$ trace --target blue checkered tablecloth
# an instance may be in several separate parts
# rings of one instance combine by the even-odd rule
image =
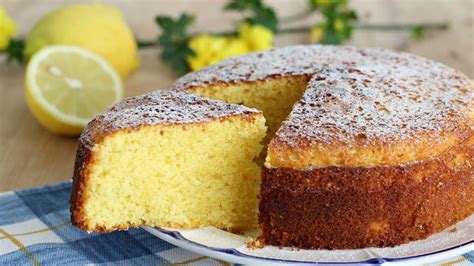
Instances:
[[[152,235],[141,229],[135,229],[124,232],[116,232],[108,234],[88,234],[70,225],[69,200],[71,182],[65,182],[59,184],[33,189],[12,192],[0,193],[0,265],[32,265],[103,264],[133,264],[160,265],[164,264],[187,265],[228,265],[228,263],[199,255],[174,246]],[[474,251],[464,255],[437,263],[443,265],[474,265]]]

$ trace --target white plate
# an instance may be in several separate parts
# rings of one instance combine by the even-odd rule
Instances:
[[[189,230],[182,230],[163,228],[143,227],[150,233],[176,246],[210,257],[234,263],[258,265],[279,264],[311,264],[315,263],[324,264],[352,264],[356,263],[361,265],[380,264],[430,263],[454,257],[474,250],[474,214],[466,219],[437,234],[423,240],[416,241],[390,248],[371,248],[348,250],[309,250],[286,248],[280,248],[269,246],[259,249],[248,249],[246,243],[258,232],[249,232],[244,236],[234,234],[212,227]]]

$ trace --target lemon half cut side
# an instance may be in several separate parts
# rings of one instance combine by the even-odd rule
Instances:
[[[111,105],[123,99],[123,86],[120,77],[110,64],[98,55],[79,47],[60,45],[55,45],[44,48],[35,54],[28,64],[26,72],[26,96],[28,105],[33,114],[43,126],[55,133],[67,135],[78,135],[89,121],[99,113],[103,112]]]

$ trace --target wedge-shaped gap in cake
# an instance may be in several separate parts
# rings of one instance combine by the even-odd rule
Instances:
[[[223,101],[229,103],[242,104],[263,111],[268,129],[267,135],[262,142],[263,146],[265,147],[275,135],[275,133],[291,111],[293,106],[302,97],[311,76],[303,75],[298,76],[282,77],[270,77],[265,80],[227,84],[219,83],[191,87],[187,89],[189,92],[198,94],[204,97]],[[264,147],[257,163],[262,164],[266,155],[266,149]]]

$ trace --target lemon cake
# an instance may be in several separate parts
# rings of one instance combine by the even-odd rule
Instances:
[[[237,57],[187,75],[177,81],[176,87],[194,93],[228,102],[239,103],[262,110],[267,119],[270,135],[265,164],[262,170],[259,210],[259,224],[262,232],[257,245],[291,246],[302,248],[361,248],[371,246],[391,246],[426,237],[474,213],[474,135],[473,84],[465,75],[441,64],[414,55],[381,49],[362,49],[346,46],[314,46],[289,47]]]
[[[178,91],[159,91],[128,99],[112,107],[89,123],[80,138],[75,167],[71,201],[72,223],[85,230],[104,232],[143,225],[191,228],[210,225],[233,231],[245,230],[256,225],[259,168],[253,160],[261,150],[260,140],[265,136],[265,121],[261,111],[237,105],[223,103]]]
[[[253,158],[260,148],[255,142],[263,138],[265,162],[261,169],[261,180],[253,193],[239,192],[240,197],[252,197],[238,206],[247,213],[256,206],[255,195],[259,193],[258,222],[261,232],[256,245],[292,246],[302,248],[327,248],[331,249],[391,246],[426,237],[441,230],[474,213],[474,137],[473,84],[465,75],[446,66],[414,55],[381,49],[315,45],[290,47],[236,57],[186,75],[178,80],[170,93],[195,94],[201,97],[261,110],[266,119],[260,118],[259,128],[268,127],[268,133],[255,136],[253,154],[241,159],[253,167],[253,180],[260,180]],[[162,225],[154,222],[160,210],[169,207],[169,201],[148,201],[150,191],[162,192],[158,185],[142,191],[141,187],[122,204],[113,204],[117,215],[106,219],[110,222],[120,220],[131,227],[143,224]],[[86,156],[78,154],[72,201],[73,222],[83,228],[99,231],[128,228],[119,226],[103,228],[103,221],[97,221],[95,227],[84,227],[79,219],[104,219],[92,211],[83,216],[73,214],[86,205],[77,200],[84,173],[84,167],[90,165]],[[238,226],[223,225],[218,222],[201,220],[197,223],[178,222],[189,210],[181,205],[176,207],[166,224],[179,227],[195,227],[214,225],[220,228],[248,228],[255,224],[249,217]],[[129,222],[128,208],[137,209],[139,204],[145,204],[152,213],[137,213],[135,222]],[[83,191],[90,191],[84,198],[95,204],[102,196],[88,185],[83,185]],[[108,180],[136,180],[120,173],[113,175],[104,170],[100,175]],[[199,184],[199,192],[208,196],[211,203],[216,182],[209,187]],[[107,128],[108,120],[99,116],[90,127],[102,129]],[[234,171],[239,168],[226,158],[221,165],[212,166]],[[147,127],[150,123],[145,119],[137,119],[135,127],[126,124],[123,128]],[[216,209],[206,204],[195,217],[201,218],[203,213]],[[160,158],[143,152],[142,160],[152,161]],[[99,206],[107,213],[111,203],[104,199]],[[221,134],[202,134],[205,139],[219,138]],[[236,153],[241,147],[234,144],[225,147]],[[225,184],[240,190],[241,181]],[[122,151],[116,151],[116,157],[131,158]],[[185,199],[174,194],[169,200]],[[193,174],[186,174],[181,180],[188,180]],[[163,110],[163,117],[174,115]],[[132,204],[128,203],[131,197],[138,202]],[[172,182],[168,191],[175,191]],[[228,178],[245,179],[237,175]],[[116,122],[124,119],[118,114]],[[235,195],[219,201],[231,200]],[[219,179],[220,185],[228,180]],[[127,194],[118,193],[122,199]],[[180,106],[185,114],[186,106]],[[251,123],[241,127],[252,127]]]

